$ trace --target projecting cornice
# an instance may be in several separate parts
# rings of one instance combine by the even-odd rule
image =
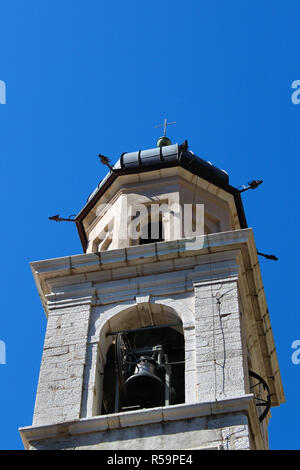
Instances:
[[[125,277],[131,279],[138,276],[152,275],[173,270],[177,271],[197,265],[199,266],[191,276],[196,280],[202,274],[202,280],[206,276],[210,277],[213,273],[211,266],[205,268],[203,265],[211,265],[211,257],[214,253],[214,271],[217,276],[222,276],[222,269],[228,276],[228,266],[224,257],[224,252],[244,248],[254,242],[251,228],[200,236],[192,238],[161,242],[101,252],[84,254],[33,262],[30,264],[46,315],[48,310],[47,295],[56,293],[51,288],[57,283],[67,285],[80,283],[79,290],[83,289],[83,283],[93,280],[93,282],[110,281],[124,278],[125,271]],[[194,258],[190,263],[182,259]],[[218,253],[223,253],[218,260]],[[67,288],[68,292],[71,293],[71,288]],[[255,248],[253,252],[257,259]],[[73,293],[78,297],[78,292]]]
[[[183,420],[214,415],[220,415],[228,413],[247,413],[249,404],[253,399],[253,394],[219,401],[176,405],[118,413],[111,415],[104,415],[86,419],[82,419],[50,425],[24,427],[19,429],[25,449],[29,449],[31,442],[59,438],[74,438],[87,434],[117,429],[131,428],[137,426],[159,423]]]
[[[51,278],[123,267],[134,266],[146,263],[151,263],[163,260],[189,257],[227,251],[248,246],[248,249],[255,254],[257,260],[255,247],[251,248],[254,243],[252,229],[245,229],[227,232],[223,232],[182,239],[149,244],[107,251],[77,255],[33,262],[29,263],[36,280],[46,280]]]

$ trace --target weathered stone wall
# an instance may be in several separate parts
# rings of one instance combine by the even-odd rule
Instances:
[[[34,413],[33,424],[47,424],[75,419],[80,417],[84,370],[86,359],[86,349],[90,310],[90,305],[80,305],[67,308],[55,309],[49,313],[40,372],[37,394]]]
[[[197,383],[196,388],[197,401],[217,400],[246,394],[248,385],[248,371],[244,370],[244,361],[245,347],[242,343],[242,337],[240,317],[241,315],[237,279],[231,278],[218,281],[202,282],[194,283],[195,298],[196,362]]]

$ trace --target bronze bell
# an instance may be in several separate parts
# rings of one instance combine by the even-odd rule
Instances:
[[[133,404],[138,404],[145,407],[151,407],[163,405],[165,392],[165,383],[156,375],[155,370],[156,361],[149,357],[145,356],[141,356],[137,364],[133,375],[128,378],[125,383],[128,400]]]

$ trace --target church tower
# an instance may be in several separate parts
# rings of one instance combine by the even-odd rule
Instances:
[[[107,175],[93,192],[75,219],[84,254],[33,262],[31,268],[48,319],[32,426],[19,429],[26,449],[168,450],[218,449],[268,449],[268,425],[271,414],[270,408],[285,401],[270,321],[252,229],[247,227],[240,191],[229,184],[229,174],[195,155],[184,141],[183,145],[172,144],[164,133],[156,148],[123,154],[113,167],[105,156],[99,157],[109,168]]]

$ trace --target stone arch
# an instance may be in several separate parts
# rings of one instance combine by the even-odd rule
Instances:
[[[139,200],[135,201],[134,207],[136,208],[136,213],[140,213],[138,216],[134,215],[129,227],[129,231],[130,245],[153,243],[165,240],[166,238],[166,230],[165,226],[166,222],[165,217],[166,208],[165,210],[166,203],[159,200],[154,201],[147,198],[142,198],[143,202]]]
[[[123,330],[130,330],[151,325],[176,324],[178,325],[171,328],[182,334],[183,338],[184,344],[190,344],[191,329],[194,333],[194,324],[192,312],[181,301],[170,299],[160,299],[157,301],[146,296],[147,297],[137,297],[136,302],[125,305],[114,305],[109,308],[101,307],[98,316],[90,343],[90,353],[91,361],[94,365],[90,369],[90,375],[87,386],[87,391],[85,411],[82,416],[89,416],[101,414],[100,404],[102,400],[104,370],[106,363],[108,351],[114,339],[112,332]],[[187,370],[191,370],[191,361],[190,352],[186,351],[184,356],[188,361]],[[191,400],[189,390],[186,394],[186,402]]]

